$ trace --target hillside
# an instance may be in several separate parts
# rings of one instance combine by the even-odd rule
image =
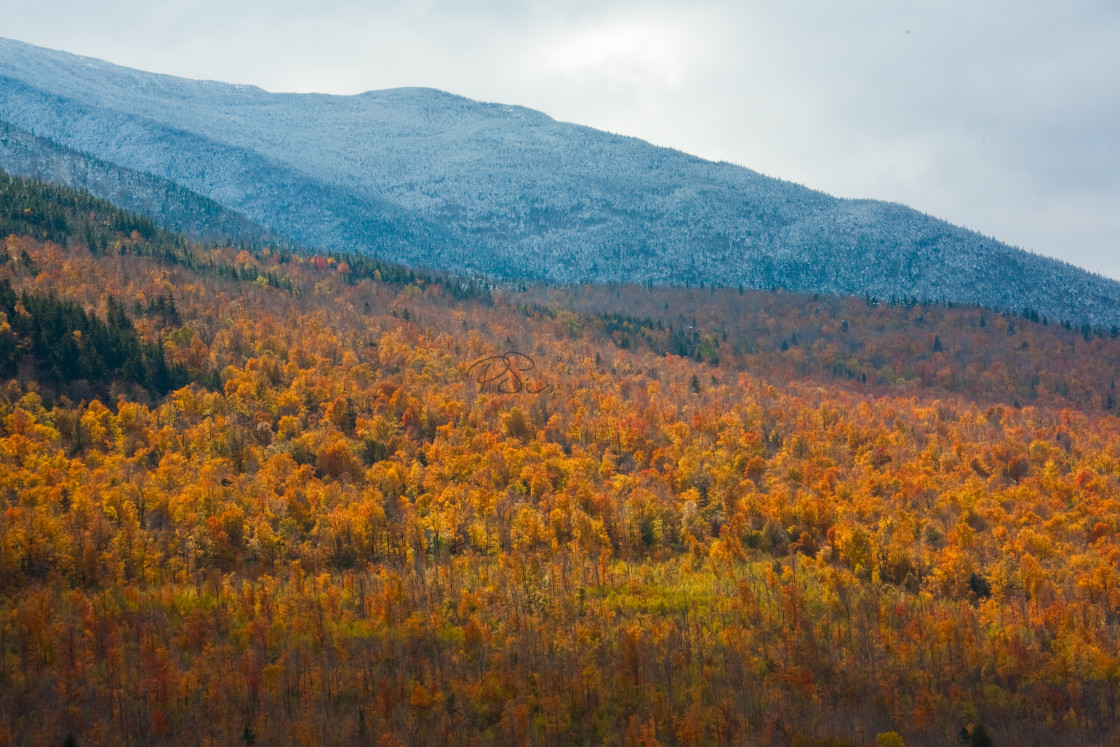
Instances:
[[[1049,318],[1105,326],[1120,323],[1120,284],[1066,264],[1029,254],[898,205],[866,200],[842,200],[726,163],[714,163],[636,140],[556,121],[530,109],[472,101],[430,89],[399,89],[348,96],[269,93],[257,88],[155,75],[0,39],[0,120],[104,161],[166,179],[213,200],[290,241],[322,250],[353,250],[416,266],[559,283],[597,282],[766,288],[977,303],[997,310],[1030,308]]]
[[[78,191],[0,178],[0,350],[11,362],[0,392],[0,744],[236,744],[747,744],[854,747],[895,731],[910,745],[955,743],[962,733],[1020,745],[1112,744],[1120,735],[1120,524],[1120,446],[1111,394],[1120,375],[1120,339],[981,309],[783,293],[625,288],[484,290],[453,277],[421,274],[354,255],[328,257],[198,246]],[[159,357],[188,384],[138,380],[135,365],[94,369],[86,383],[52,373],[73,340],[92,358],[119,349]]]
[[[44,180],[62,186],[81,189],[111,202],[125,210],[156,218],[169,230],[200,240],[233,243],[281,243],[280,239],[254,223],[210,200],[167,180],[149,174],[120,167],[63,147],[0,120],[0,169],[27,178]]]

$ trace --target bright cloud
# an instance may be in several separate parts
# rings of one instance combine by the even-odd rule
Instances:
[[[687,36],[657,20],[624,18],[577,28],[548,45],[543,55],[544,67],[549,72],[568,76],[580,84],[605,84],[623,90],[630,87],[670,89],[678,87],[684,81],[693,46]]]

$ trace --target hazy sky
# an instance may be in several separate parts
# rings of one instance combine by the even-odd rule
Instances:
[[[623,0],[355,1],[124,0],[117,2],[0,0],[0,35],[146,70],[257,85],[270,90],[346,93],[408,85],[429,86],[477,99],[529,106],[559,118],[638,137],[717,160],[726,160],[840,196],[894,200],[1032,251],[1055,256],[1120,280],[1120,5],[1116,0],[1013,1],[953,0],[701,0],[661,2]]]

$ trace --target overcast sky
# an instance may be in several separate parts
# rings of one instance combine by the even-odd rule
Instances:
[[[1120,2],[1113,0],[1016,1],[950,0],[699,0],[668,2],[625,0],[441,0],[375,1],[89,0],[0,0],[0,35],[145,70],[261,86],[269,90],[350,93],[400,86],[430,86],[472,98],[528,106],[555,117],[637,137],[716,160],[725,160],[843,197],[868,197],[897,201],[1017,246],[1061,258],[1120,280]]]

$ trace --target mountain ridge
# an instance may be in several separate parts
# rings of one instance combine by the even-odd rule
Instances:
[[[256,87],[155,75],[0,39],[0,118],[66,147],[182,185],[297,243],[323,250],[353,249],[394,261],[439,269],[558,283],[627,282],[655,285],[778,287],[801,291],[919,297],[1019,310],[1029,307],[1051,318],[1106,325],[1120,321],[1120,283],[1055,260],[1026,252],[894,203],[837,198],[733,164],[713,161],[562,121],[522,107],[480,102],[427,88],[392,89],[349,95],[270,93]]]

